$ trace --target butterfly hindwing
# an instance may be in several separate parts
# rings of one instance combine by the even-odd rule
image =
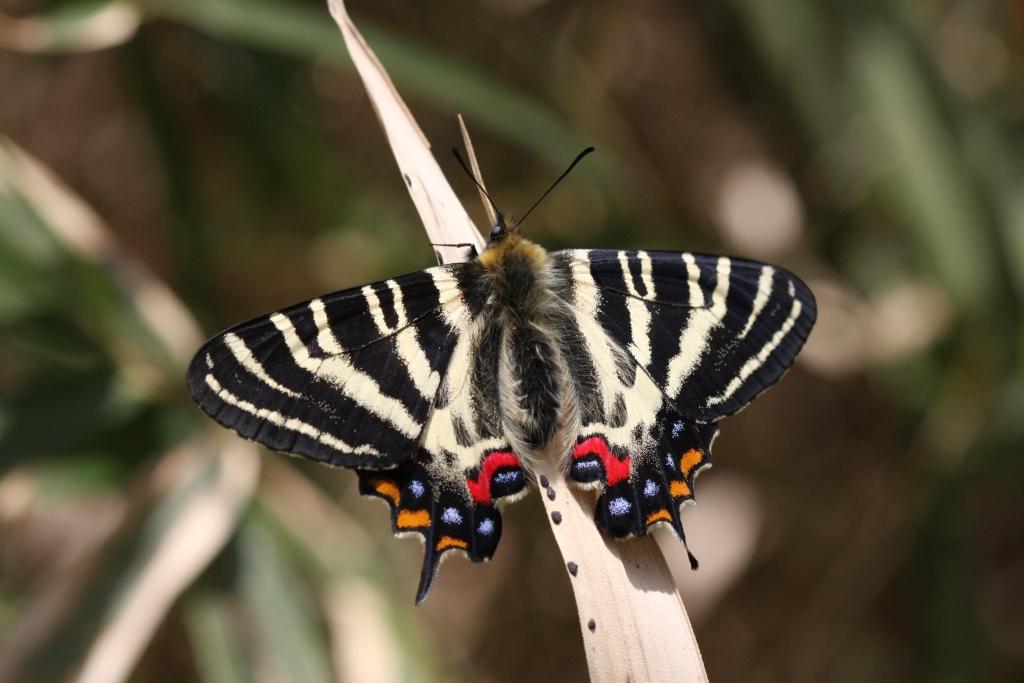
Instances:
[[[360,493],[383,498],[391,510],[393,532],[398,535],[418,534],[424,544],[424,559],[416,600],[418,604],[426,598],[444,555],[451,551],[461,552],[474,562],[489,560],[494,554],[502,533],[502,520],[497,505],[516,498],[526,491],[528,477],[517,456],[510,449],[489,451],[479,465],[456,476],[457,469],[421,450],[415,459],[390,470],[379,471],[359,470]]]
[[[575,483],[588,488],[597,487],[600,493],[595,505],[595,522],[609,536],[619,538],[645,535],[650,527],[663,523],[672,527],[685,543],[685,536],[680,516],[680,506],[694,499],[694,483],[697,475],[711,463],[711,444],[717,432],[717,424],[693,423],[683,418],[667,405],[657,388],[646,374],[638,371],[629,402],[624,402],[622,413],[605,422],[585,424],[570,457],[569,476]]]
[[[692,498],[693,480],[699,470],[710,462],[710,445],[715,425],[690,425],[670,407],[661,391],[615,338],[604,331],[597,314],[595,298],[571,296],[581,356],[587,360],[582,366],[595,381],[593,392],[582,398],[581,429],[569,454],[568,471],[570,479],[585,488],[596,488],[600,491],[595,510],[595,521],[606,534],[620,538],[645,534],[650,526],[666,522],[684,537],[678,506]]]
[[[187,382],[191,395],[203,410],[223,425],[274,450],[289,452],[337,465],[379,468],[393,466],[412,458],[450,356],[458,340],[461,321],[468,313],[458,266],[441,266],[394,279],[320,297],[244,323],[213,337],[199,350],[188,369]]]
[[[679,508],[694,499],[694,483],[698,474],[711,464],[711,444],[717,432],[717,425],[689,423],[666,407],[655,418],[650,445],[636,445],[625,448],[611,443],[600,433],[592,434],[581,440],[573,453],[573,476],[577,479],[579,468],[590,460],[600,462],[599,466],[589,465],[589,476],[599,478],[602,490],[595,507],[595,519],[600,528],[613,537],[643,536],[651,526],[663,523],[669,525],[685,540]]]

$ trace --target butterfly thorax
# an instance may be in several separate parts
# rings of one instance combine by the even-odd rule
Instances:
[[[480,322],[481,335],[493,335],[498,346],[497,413],[505,435],[521,458],[536,459],[558,436],[559,451],[565,451],[567,442],[577,436],[576,397],[565,382],[560,335],[571,315],[567,302],[557,294],[556,280],[548,254],[543,248],[513,232],[487,248],[477,260],[482,272],[481,283],[487,292]]]

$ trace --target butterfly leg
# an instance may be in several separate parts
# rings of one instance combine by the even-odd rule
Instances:
[[[469,259],[471,260],[476,259],[479,254],[476,245],[473,243],[431,243],[431,246],[438,247],[444,247],[467,248],[469,249]]]

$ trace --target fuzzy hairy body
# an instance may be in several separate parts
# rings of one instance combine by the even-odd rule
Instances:
[[[558,457],[566,458],[580,429],[579,397],[567,367],[566,333],[573,328],[573,316],[569,303],[561,292],[554,266],[543,248],[513,233],[483,253],[477,261],[479,268],[478,281],[484,296],[479,329],[482,353],[489,354],[497,361],[496,390],[491,392],[494,416],[515,451],[526,460],[534,460],[553,446]]]

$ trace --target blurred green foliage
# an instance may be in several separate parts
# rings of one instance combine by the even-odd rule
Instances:
[[[695,625],[711,677],[726,680],[1015,680],[1024,674],[1024,547],[1020,542],[1024,481],[1024,172],[1024,10],[1013,2],[837,2],[599,3],[496,0],[478,5],[387,2],[350,4],[350,9],[435,145],[439,159],[478,217],[475,195],[443,152],[458,142],[454,113],[466,115],[490,190],[506,207],[524,208],[580,146],[593,143],[600,153],[539,210],[529,229],[546,246],[608,246],[729,251],[783,263],[806,278],[818,294],[821,319],[800,367],[754,410],[726,423],[710,482],[723,470],[754,482],[766,518],[750,566]],[[537,504],[509,507],[503,549],[488,567],[448,562],[426,607],[411,608],[419,549],[388,538],[384,515],[356,497],[351,477],[274,455],[240,452],[189,405],[181,378],[194,332],[161,287],[170,285],[208,332],[309,296],[430,265],[430,252],[340,38],[322,3],[278,0],[0,1],[0,489],[0,680],[48,681],[119,660],[133,680],[370,680],[387,674],[403,680],[584,678],[585,668],[571,596]],[[108,658],[105,638],[127,634]],[[76,211],[62,182],[85,200]]]

